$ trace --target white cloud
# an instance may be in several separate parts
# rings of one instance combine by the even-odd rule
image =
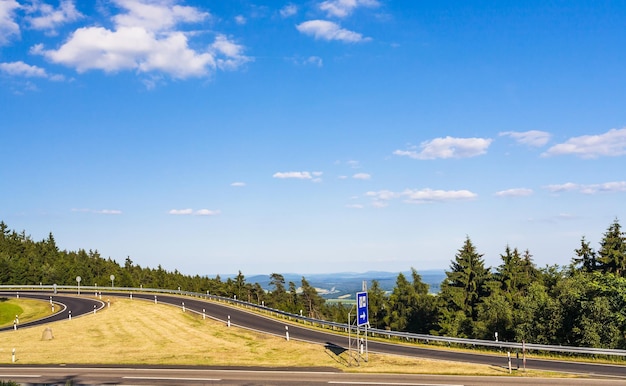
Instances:
[[[407,156],[411,158],[424,160],[428,159],[447,158],[467,158],[485,154],[493,139],[483,138],[456,138],[448,136],[444,138],[436,138],[432,140],[422,142],[420,145],[421,150],[419,152],[414,150],[397,150],[393,152],[394,155]]]
[[[80,209],[75,208],[71,209],[72,212],[87,213],[99,214],[110,215],[118,215],[122,214],[122,210],[103,209],[99,210],[89,209]]]
[[[414,203],[422,203],[440,201],[452,201],[474,199],[478,195],[468,190],[453,190],[449,191],[441,190],[435,190],[427,188],[425,189],[415,190],[407,189],[400,194],[401,197],[405,198],[405,202]]]
[[[290,3],[281,8],[279,12],[281,16],[281,17],[285,18],[293,16],[298,13],[298,7],[295,5]]]
[[[350,15],[356,8],[363,7],[368,7],[372,8],[377,7],[381,4],[376,0],[327,0],[320,3],[319,7],[321,10],[326,12],[328,16],[332,16],[342,18]]]
[[[322,20],[310,20],[297,25],[296,28],[302,33],[306,35],[312,36],[316,39],[328,40],[329,41],[334,40],[352,43],[370,40],[369,38],[365,38],[361,34],[342,28],[337,24],[333,22]]]
[[[365,208],[364,207],[364,206],[360,204],[349,204],[345,206],[348,208],[359,209]]]
[[[233,42],[223,35],[218,35],[211,47],[215,57],[216,57],[216,61],[217,67],[223,70],[235,70],[244,64],[252,60],[252,59],[244,55],[243,54],[244,47]]]
[[[117,215],[122,214],[122,211],[118,210],[105,209],[101,210],[97,210],[93,212],[95,213],[100,214],[114,215]]]
[[[25,7],[25,9],[28,14],[25,19],[30,25],[31,28],[38,30],[46,30],[55,33],[56,28],[64,24],[75,21],[83,17],[83,16],[76,8],[72,0],[62,0],[57,8],[38,0],[34,0],[31,4]]]
[[[168,212],[168,214],[173,215],[186,215],[207,216],[212,216],[219,215],[221,211],[217,210],[202,209],[195,211],[190,208],[186,208],[188,209],[173,209]]]
[[[478,195],[468,190],[437,190],[426,188],[424,189],[406,189],[401,192],[395,192],[387,190],[375,191],[366,192],[366,196],[371,197],[374,201],[372,203],[379,207],[383,207],[381,204],[394,199],[401,199],[407,203],[419,203],[438,202],[451,201],[468,200],[476,198]]]
[[[196,210],[195,215],[202,216],[215,216],[220,214],[220,211],[218,210],[201,209],[197,211]]]
[[[532,189],[524,188],[512,188],[514,189],[509,189],[496,192],[495,195],[499,197],[518,197],[529,196],[533,194],[533,190]]]
[[[237,68],[252,59],[243,55],[243,47],[236,44],[223,35],[217,35],[213,43],[202,50],[190,49],[189,38],[195,36],[174,28],[179,24],[200,22],[211,16],[193,7],[180,6],[169,0],[148,1],[144,0],[117,0],[116,4],[126,12],[112,17],[116,28],[108,29],[100,26],[84,27],[75,30],[60,48],[47,50],[41,44],[32,47],[31,53],[42,55],[50,61],[75,68],[79,73],[91,70],[100,70],[110,73],[127,70],[132,70],[145,74],[164,73],[174,78],[180,79],[210,75],[215,69],[230,70]],[[153,77],[149,84],[156,84]]]
[[[353,179],[365,180],[369,180],[371,177],[371,175],[367,173],[357,173],[352,176]]]
[[[169,31],[179,23],[195,23],[200,22],[210,17],[210,14],[193,7],[187,6],[174,5],[172,0],[114,0],[115,3],[127,12],[113,16],[113,20],[118,28],[126,27],[139,28],[154,32]]]
[[[313,177],[310,172],[305,171],[303,172],[278,172],[273,175],[273,178],[284,179],[312,179]]]
[[[189,208],[187,209],[173,209],[168,212],[169,214],[174,215],[189,215],[193,214],[193,209]]]
[[[573,137],[563,143],[555,145],[549,148],[542,156],[566,155],[571,154],[587,159],[592,158],[596,158],[602,156],[620,156],[626,154],[626,128],[620,129],[612,129],[603,134],[597,135],[586,135],[577,137]]]
[[[46,72],[43,68],[36,66],[27,64],[21,61],[16,62],[8,62],[0,63],[0,71],[9,75],[15,76],[30,77],[40,77],[45,78],[48,76]]]
[[[577,192],[585,194],[610,193],[619,192],[626,192],[626,181],[615,181],[613,182],[608,182],[600,184],[578,184],[574,183],[556,184],[546,186],[545,189],[546,189],[553,193],[572,192]]]
[[[515,132],[511,131],[498,133],[501,136],[508,136],[516,140],[518,143],[534,147],[540,147],[545,145],[549,141],[551,137],[550,133],[542,131],[532,130],[531,131],[521,132]]]
[[[2,0],[0,3],[0,46],[5,45],[9,43],[12,37],[20,35],[20,29],[18,24],[14,19],[15,15],[15,11],[20,8],[19,2],[18,4],[16,0]]]
[[[273,178],[284,179],[293,179],[310,180],[311,182],[318,183],[322,182],[322,178],[323,172],[317,171],[312,172],[304,171],[299,172],[295,171],[289,172],[278,172],[273,174]]]
[[[245,17],[242,15],[237,15],[236,17],[235,15],[235,20],[236,24],[241,25],[245,25],[247,21]]]
[[[237,187],[245,187],[246,185],[246,183],[244,182],[234,182],[230,184],[230,186]]]

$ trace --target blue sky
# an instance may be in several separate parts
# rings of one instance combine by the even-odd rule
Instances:
[[[296,272],[300,273],[447,268],[468,235],[489,266],[497,266],[506,246],[529,250],[538,266],[569,263],[583,235],[595,249],[613,219],[626,220],[626,70],[626,8],[622,2],[544,1],[507,2],[459,1],[324,0],[299,2],[134,0],[62,1],[0,0],[0,220],[40,241],[52,232],[62,250],[93,249],[122,263],[127,256],[140,265],[201,274]]]

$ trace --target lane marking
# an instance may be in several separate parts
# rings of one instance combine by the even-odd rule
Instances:
[[[177,377],[155,377],[129,376],[125,376],[121,378],[124,379],[147,380],[167,380],[176,381],[176,380],[183,381],[210,381],[214,382],[216,381],[220,381],[223,379],[211,378],[197,378],[191,377],[187,378]]]

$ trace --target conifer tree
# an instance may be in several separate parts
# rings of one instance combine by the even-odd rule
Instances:
[[[467,237],[462,248],[458,250],[455,259],[451,262],[450,271],[446,271],[446,277],[442,283],[440,297],[442,304],[440,319],[440,332],[449,334],[456,332],[460,335],[473,336],[473,321],[476,320],[479,302],[488,295],[487,282],[490,277],[489,269],[485,267],[482,255],[477,252],[469,237]]]
[[[621,231],[621,226],[616,218],[613,223],[608,228],[600,244],[600,248],[598,252],[598,259],[604,272],[608,272],[616,274],[618,276],[624,276],[626,273],[626,238],[624,232]]]

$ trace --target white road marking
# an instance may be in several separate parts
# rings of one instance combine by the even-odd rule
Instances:
[[[154,377],[130,376],[121,377],[124,379],[147,380],[170,380],[174,381],[178,380],[183,381],[221,381],[221,379],[213,378],[196,378],[190,377],[186,378],[178,377]]]

